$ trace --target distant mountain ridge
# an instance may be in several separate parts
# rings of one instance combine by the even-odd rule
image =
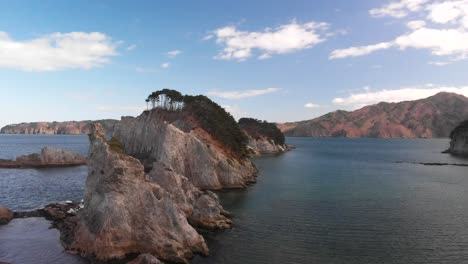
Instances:
[[[305,121],[276,124],[286,136],[299,137],[361,137],[384,138],[442,138],[449,137],[452,130],[463,121],[468,119],[468,98],[458,94],[442,92],[428,98],[412,101],[407,101],[396,103],[389,103],[383,102],[373,105],[367,106],[351,112],[341,110],[335,111],[314,119]]]
[[[106,133],[112,133],[114,129],[115,124],[118,123],[118,120],[108,119],[100,120],[91,121],[93,120],[76,121],[54,122],[37,122],[14,124],[8,125],[2,128],[0,131],[1,134],[70,134],[74,135],[83,134],[90,134],[91,124],[95,123],[99,123],[104,129]]]

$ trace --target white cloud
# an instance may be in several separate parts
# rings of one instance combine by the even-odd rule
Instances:
[[[235,105],[222,105],[223,108],[228,112],[237,120],[241,119],[240,118],[248,116],[248,112],[245,111],[240,108],[239,106]]]
[[[183,53],[182,51],[178,50],[175,50],[167,52],[167,55],[172,58],[173,58]]]
[[[205,39],[212,38],[208,36],[216,36],[216,43],[225,48],[214,58],[224,60],[237,60],[242,61],[252,56],[254,51],[257,50],[263,54],[257,58],[264,59],[274,54],[281,54],[299,51],[300,50],[311,48],[321,42],[325,41],[326,37],[322,34],[328,27],[327,23],[310,22],[302,24],[292,21],[291,23],[283,25],[273,29],[267,28],[261,32],[254,32],[240,31],[234,26],[223,27],[213,31],[211,35],[206,36]]]
[[[126,48],[126,50],[130,51],[134,50],[137,46],[134,44],[131,45]]]
[[[422,20],[413,20],[415,21],[410,21],[407,23],[407,27],[411,29],[416,30],[425,26],[426,24],[426,22]]]
[[[342,49],[335,50],[330,54],[329,58],[332,59],[339,59],[349,57],[354,57],[366,55],[379,50],[390,49],[393,45],[393,43],[389,42],[383,42],[377,44],[365,46],[353,47]]]
[[[398,47],[401,51],[409,48],[429,50],[433,56],[447,56],[451,62],[468,58],[468,0],[453,0],[435,2],[429,3],[429,1],[415,0],[413,1],[405,0],[400,2],[395,2],[390,4],[383,9],[387,10],[391,6],[390,10],[404,10],[405,14],[421,10],[427,13],[427,20],[415,20],[407,22],[407,26],[411,31],[401,35],[390,41],[372,45],[352,47],[333,51],[330,55],[330,59],[353,57],[366,55],[376,51],[393,47]],[[375,8],[370,14],[378,14]],[[382,11],[382,14],[390,15],[390,11],[386,13]],[[434,23],[439,25],[434,28]],[[393,14],[394,17],[402,17]],[[443,64],[438,63],[439,66]]]
[[[258,59],[263,60],[271,58],[271,55],[266,53],[261,55],[258,57]]]
[[[303,106],[306,108],[319,108],[320,106],[321,105],[311,103],[307,103]]]
[[[378,91],[353,94],[347,97],[343,98],[335,98],[332,102],[337,105],[351,109],[356,109],[368,105],[375,104],[381,102],[399,102],[403,101],[416,100],[426,98],[436,94],[440,92],[447,92],[460,94],[468,97],[468,86],[460,87],[437,87],[425,85],[429,88],[421,87],[416,87],[404,88],[392,90],[384,90]]]
[[[428,0],[402,0],[398,2],[392,2],[380,8],[371,9],[369,12],[372,16],[377,17],[383,17],[388,16],[397,18],[401,18],[407,16],[411,12],[419,11]]]
[[[459,1],[447,1],[439,2],[429,5],[428,9],[430,12],[428,18],[432,21],[436,23],[444,24],[451,23],[456,23],[457,19],[463,16],[468,16],[468,1],[464,0]]]
[[[208,34],[210,35],[206,35],[205,38],[204,36],[202,40],[206,41],[211,39],[215,36],[212,34]]]
[[[453,62],[447,61],[432,61],[427,64],[438,66],[443,66],[451,64]]]
[[[118,55],[116,49],[118,42],[113,42],[110,37],[102,33],[96,32],[87,33],[85,32],[55,33],[30,40],[13,40],[6,32],[0,32],[0,68],[7,68],[28,71],[42,72],[47,71],[55,71],[74,68],[82,68],[87,69],[99,66],[110,61],[109,57]]]
[[[169,68],[170,67],[170,63],[166,63],[168,62],[164,63],[160,66],[163,68]]]
[[[211,91],[207,93],[208,96],[221,97],[219,98],[230,99],[239,99],[253,97],[277,92],[281,90],[281,88],[268,88],[264,89],[251,90],[237,91]]]
[[[395,40],[395,44],[399,46],[402,49],[410,48],[429,49],[433,55],[443,56],[448,55],[455,55],[460,57],[464,57],[468,55],[468,32],[456,29],[438,29],[420,28],[408,34],[402,35]]]

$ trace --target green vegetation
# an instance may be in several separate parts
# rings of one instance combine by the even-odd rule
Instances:
[[[123,147],[119,141],[116,138],[112,137],[107,142],[111,150],[117,153],[122,154],[124,153]]]
[[[236,157],[247,157],[248,153],[247,148],[248,139],[242,131],[233,117],[220,106],[205,96],[201,95],[195,96],[183,95],[177,91],[168,89],[164,89],[159,91],[154,92],[148,96],[147,101],[152,103],[153,108],[160,108],[169,111],[176,111],[185,116],[193,116],[199,126],[207,132],[216,140],[231,151]]]
[[[240,127],[246,131],[250,135],[255,138],[262,136],[272,139],[276,144],[281,145],[285,145],[285,137],[283,133],[279,130],[275,124],[251,118],[240,118],[239,123]]]
[[[174,111],[181,110],[183,107],[184,96],[179,92],[175,90],[168,89],[164,89],[162,90],[156,91],[150,94],[145,101],[147,103],[147,107],[148,107],[148,103],[151,102],[152,108],[160,108],[165,109],[170,111]]]

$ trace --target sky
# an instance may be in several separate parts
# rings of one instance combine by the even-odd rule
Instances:
[[[238,118],[245,116],[277,122],[294,121],[310,119],[337,109],[352,110],[382,101],[394,102],[424,98],[442,91],[454,92],[468,96],[468,0],[378,0],[280,1],[274,0],[240,1],[75,1],[0,1],[0,125],[23,122],[80,120],[116,118],[127,115],[137,116],[146,107],[144,100],[150,92],[164,88],[176,89],[185,94],[205,94]]]

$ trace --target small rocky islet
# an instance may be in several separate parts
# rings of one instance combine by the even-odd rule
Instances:
[[[457,155],[467,156],[468,154],[468,120],[466,120],[459,125],[451,132],[450,137],[451,140],[449,149],[445,152],[452,154]]]
[[[35,153],[27,155],[20,156],[13,160],[8,160],[0,159],[0,168],[15,168],[19,169],[24,168],[42,168],[59,167],[78,166],[86,164],[86,158],[78,153],[73,152],[55,148],[46,147],[42,148],[40,153]]]
[[[154,108],[146,111],[137,117],[124,117],[115,126],[111,137],[106,137],[102,124],[92,123],[89,137],[90,145],[87,163],[88,172],[83,203],[52,204],[41,209],[30,212],[12,212],[5,208],[0,208],[1,217],[7,219],[37,216],[46,217],[61,233],[61,241],[68,253],[78,254],[97,261],[121,260],[133,263],[188,263],[195,254],[208,255],[209,250],[200,230],[224,230],[233,226],[228,214],[222,207],[216,194],[209,190],[244,188],[256,181],[257,169],[249,158],[256,155],[284,152],[290,148],[284,143],[284,136],[273,124],[253,119],[240,125],[221,107],[204,96],[183,96],[175,90],[162,90],[150,95],[148,101],[153,103]]]

